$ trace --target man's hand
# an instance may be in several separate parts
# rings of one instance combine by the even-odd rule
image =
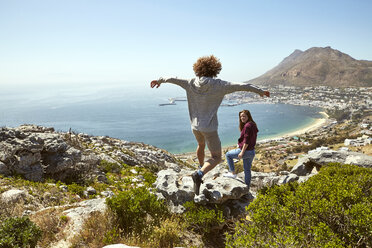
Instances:
[[[156,88],[160,87],[160,83],[156,80],[153,80],[153,82],[152,80],[150,84],[151,88],[157,87]]]
[[[269,91],[265,91],[261,94],[260,95],[261,97],[265,96],[270,97],[270,92]]]

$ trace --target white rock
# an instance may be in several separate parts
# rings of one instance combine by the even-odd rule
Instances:
[[[62,185],[58,187],[64,192],[67,192],[68,191],[68,187],[66,185]]]
[[[68,225],[64,229],[65,238],[52,245],[51,247],[56,248],[61,248],[70,247],[72,238],[80,232],[86,219],[89,218],[90,214],[97,211],[100,212],[106,212],[107,206],[105,203],[105,197],[100,199],[95,199],[84,201],[74,204],[70,206],[71,208],[61,213],[69,218]]]
[[[195,195],[194,200],[195,203],[202,204],[206,204],[207,202],[207,200],[204,194],[198,194],[200,195]]]
[[[111,197],[115,194],[111,191],[104,191],[100,193],[102,194],[101,195],[105,197]]]
[[[15,203],[23,199],[28,195],[26,191],[24,190],[12,189],[7,191],[6,191],[2,193],[0,198],[3,202],[10,203]]]
[[[89,186],[86,190],[89,195],[93,195],[97,193],[95,189],[93,187]]]

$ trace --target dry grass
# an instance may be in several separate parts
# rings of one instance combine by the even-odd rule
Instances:
[[[173,247],[177,245],[181,245],[183,235],[188,232],[178,217],[171,217],[163,220],[160,226],[153,229],[149,235],[133,234],[135,233],[125,234],[116,226],[114,215],[109,211],[104,212],[106,213],[96,212],[92,213],[90,217],[86,220],[80,233],[72,239],[72,243],[71,248],[81,248],[85,247],[94,248],[100,248],[106,245],[118,243],[121,243],[132,246],[147,247],[157,247],[162,248]]]
[[[348,148],[352,151],[357,152],[361,152],[367,155],[372,156],[372,144],[368,144],[370,145],[362,146],[356,146],[358,147],[352,146],[348,146]]]
[[[103,213],[99,212],[93,212],[84,224],[81,232],[76,236],[72,239],[72,243],[71,248],[81,248],[85,247],[96,248],[100,248],[108,244],[117,243],[121,242],[120,234],[116,230],[114,222],[114,217],[108,212]]]
[[[61,240],[64,236],[63,230],[69,220],[66,216],[62,216],[61,213],[66,209],[62,208],[49,208],[42,211],[38,212],[30,217],[31,221],[38,225],[42,231],[42,237],[38,244],[41,247],[49,247],[47,246],[56,241]]]
[[[25,209],[25,201],[23,200],[21,200],[16,203],[12,203],[4,202],[0,200],[0,220],[11,217],[18,217],[22,216]]]
[[[370,144],[365,146],[359,147],[349,147],[350,150],[364,153],[365,154],[371,156],[372,154],[372,144]]]
[[[337,150],[342,147],[344,147],[344,143],[339,143],[337,144],[332,145],[328,146],[331,148],[329,149]]]
[[[289,171],[291,169],[297,164],[298,160],[299,159],[293,159],[289,160],[285,161],[285,163],[287,164]]]
[[[367,155],[372,156],[372,144],[369,144],[369,145],[362,147],[362,152],[366,154]]]

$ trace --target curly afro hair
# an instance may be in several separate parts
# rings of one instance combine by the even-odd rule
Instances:
[[[222,66],[219,60],[215,56],[211,55],[211,56],[200,57],[193,66],[193,69],[196,75],[196,76],[200,77],[204,76],[205,77],[216,77],[220,72],[222,68]]]

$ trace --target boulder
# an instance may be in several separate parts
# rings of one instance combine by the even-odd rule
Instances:
[[[249,188],[244,183],[241,178],[235,179],[222,177],[223,173],[227,172],[226,165],[218,165],[203,177],[203,183],[200,188],[200,195],[195,196],[193,186],[193,181],[191,177],[193,170],[183,169],[179,170],[179,168],[175,166],[169,169],[158,171],[157,179],[154,185],[161,195],[160,198],[164,198],[170,207],[172,212],[182,213],[185,209],[182,205],[186,202],[194,200],[196,203],[203,204],[223,204],[231,200],[235,200],[239,199],[243,196],[249,194]]]
[[[271,183],[271,178],[273,178],[277,176],[276,173],[272,172],[267,173],[261,172],[256,172],[252,171],[251,174],[252,178],[251,179],[251,185],[250,187],[252,191],[256,191],[261,188]],[[242,173],[241,177],[244,177],[244,173]],[[240,176],[238,173],[238,177]]]
[[[305,176],[309,174],[313,169],[314,166],[319,166],[316,162],[312,161],[308,156],[306,156],[299,158],[299,159],[295,166],[292,168],[291,173],[295,174],[299,176]]]
[[[319,171],[320,167],[332,162],[335,163],[347,164],[351,164],[363,167],[372,168],[372,156],[366,155],[362,153],[346,151],[347,150],[337,150],[339,151],[331,150],[320,150],[316,151],[309,151],[309,153],[300,158],[296,164],[290,172],[299,176],[307,176],[313,171],[314,167]]]
[[[237,216],[245,211],[245,208],[255,197],[257,190],[265,186],[270,186],[274,184],[284,184],[298,180],[300,177],[294,173],[284,172],[279,175],[273,172],[269,173],[257,172],[252,171],[251,188],[252,192],[244,182],[244,172],[239,173],[235,179],[224,177],[222,175],[227,172],[227,167],[224,163],[217,166],[203,177],[203,183],[200,188],[200,195],[194,196],[193,181],[191,176],[194,171],[187,169],[182,169],[170,163],[167,164],[168,169],[159,171],[157,175],[157,179],[154,185],[158,193],[158,198],[166,201],[171,211],[177,213],[183,213],[185,210],[183,204],[188,201],[193,201],[198,204],[207,205],[218,205],[223,207],[226,216]]]
[[[193,171],[187,170],[182,169],[181,171],[177,172],[172,169],[163,170],[159,171],[157,175],[157,179],[154,185],[157,189],[164,197],[170,205],[172,212],[182,213],[184,210],[182,204],[188,201],[192,201],[194,197],[193,182],[191,175]]]
[[[44,174],[42,166],[39,161],[38,163],[30,165],[27,167],[23,167],[23,169],[21,170],[17,167],[15,167],[15,172],[18,174],[23,175],[25,179],[38,182],[43,180],[44,176],[43,176]]]
[[[41,154],[38,152],[36,153],[25,151],[21,152],[20,152],[15,155],[16,162],[18,166],[18,167],[22,168],[36,163],[40,161],[41,157]]]
[[[275,177],[273,180],[274,183],[279,185],[288,183],[296,181],[299,179],[299,176],[295,174],[291,173],[287,175],[283,175]]]
[[[221,204],[231,199],[239,199],[243,196],[249,194],[249,188],[242,180],[238,180],[220,176],[217,177],[210,180],[205,180],[200,189],[202,193],[206,196],[208,203],[214,203]]]
[[[372,168],[372,156],[364,155],[366,154],[362,154],[350,153],[346,158],[344,163],[347,164],[351,164],[356,165],[367,168]]]
[[[26,199],[26,198],[28,194],[25,190],[12,189],[2,193],[0,196],[0,200],[5,203],[9,204],[13,204],[21,201]]]
[[[34,181],[41,181],[49,177],[50,177],[59,181],[60,177],[53,177],[62,174],[67,170],[74,166],[76,161],[79,161],[81,152],[78,150],[68,145],[63,134],[54,132],[54,129],[41,127],[33,125],[24,125],[17,128],[2,128],[1,132],[0,151],[0,162],[6,166],[2,166],[0,173],[7,175],[17,174],[25,177],[26,179]]]

